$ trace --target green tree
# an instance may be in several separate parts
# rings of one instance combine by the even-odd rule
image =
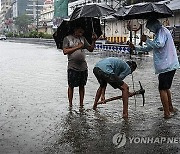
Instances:
[[[32,23],[32,19],[27,15],[23,15],[18,17],[15,19],[15,24],[17,27],[18,31],[20,31],[24,33],[28,32],[28,25]]]

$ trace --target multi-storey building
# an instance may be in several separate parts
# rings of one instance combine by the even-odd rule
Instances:
[[[29,16],[34,19],[38,18],[37,17],[37,14],[40,14],[40,12],[42,9],[44,4],[44,0],[14,0],[12,7],[13,5],[13,17],[17,17],[21,16],[25,14]]]
[[[12,0],[1,0],[1,5],[0,20],[1,25],[0,23],[0,29],[1,33],[5,33],[9,28],[12,23],[12,10],[11,8],[12,4]]]
[[[27,3],[27,5],[25,9],[24,13],[30,16],[31,18],[36,19],[37,19],[38,15],[40,15],[41,10],[43,9],[44,1],[45,0],[28,0]],[[20,0],[22,1],[24,0]]]
[[[53,25],[54,9],[54,5],[53,0],[45,0],[43,8],[40,14],[39,29],[40,32],[43,32],[51,34],[53,33]]]
[[[40,16],[40,12],[42,9],[44,4],[44,0],[1,0],[1,8],[0,19],[1,25],[0,30],[3,31],[12,31],[13,21],[15,18],[26,14],[27,15],[31,17],[34,22],[38,22],[38,20]]]
[[[124,4],[125,0],[53,0],[1,0],[2,6],[1,5],[0,21],[0,25],[1,31],[7,29],[5,28],[10,28],[11,21],[12,18],[17,17],[23,14],[26,14],[30,16],[34,19],[35,23],[35,27],[37,26],[37,22],[39,22],[39,31],[50,33],[51,33],[52,35],[53,31],[52,29],[59,25],[57,23],[54,19],[60,17],[58,18],[63,19],[63,17],[67,16],[67,10],[69,16],[75,8],[76,7],[84,5],[90,3],[105,3],[108,5],[112,6],[113,8],[117,8],[123,4]],[[127,28],[127,22],[129,21],[124,21],[118,20],[112,17],[110,19],[109,16],[106,20],[105,27],[103,24],[103,19],[102,22],[102,29],[107,39],[112,42],[126,42],[129,38],[129,32]],[[174,17],[166,19],[160,19],[162,23],[166,26],[180,26],[180,5],[178,5],[180,1],[178,0],[166,0],[162,1],[162,3],[166,3],[173,11],[174,13]],[[58,12],[55,11],[55,7],[54,4],[58,4],[58,8]],[[38,15],[39,19],[40,17],[39,21],[36,20]],[[66,7],[67,1],[68,3],[68,7]],[[43,7],[43,9],[40,14],[40,10],[42,9]],[[148,32],[145,28],[145,33]],[[59,9],[59,8],[63,8],[64,9]]]

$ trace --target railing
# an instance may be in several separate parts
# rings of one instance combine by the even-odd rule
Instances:
[[[96,43],[95,50],[111,51],[113,51],[119,53],[125,53],[129,54],[129,52],[130,50],[128,45],[124,45],[114,44],[104,44]]]

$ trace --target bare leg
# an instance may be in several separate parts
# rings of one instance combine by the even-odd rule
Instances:
[[[123,106],[123,118],[128,118],[128,103],[129,93],[129,89],[128,85],[124,82],[122,86],[119,88],[122,90],[122,94]]]
[[[101,101],[105,101],[105,96],[106,86],[102,88],[101,97]]]
[[[74,90],[74,88],[68,87],[68,95],[69,103],[69,107],[72,107],[72,102]]]
[[[161,100],[163,106],[164,114],[164,118],[169,118],[170,114],[169,107],[169,101],[168,103],[169,99],[168,101],[168,95],[166,90],[161,90],[159,91]]]
[[[84,99],[85,90],[84,86],[79,86],[79,90],[80,102],[80,107],[83,107],[83,103]]]
[[[167,93],[168,97],[169,109],[170,112],[175,112],[174,108],[173,108],[171,96],[171,92],[168,88]]]
[[[123,88],[122,93],[123,107],[123,118],[128,118],[128,102],[129,92],[128,88],[124,89]]]
[[[99,87],[96,93],[95,99],[93,107],[94,111],[97,107],[97,102],[98,102],[100,97],[102,93],[102,89],[104,88]]]

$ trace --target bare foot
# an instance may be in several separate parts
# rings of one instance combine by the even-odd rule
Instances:
[[[101,97],[101,101],[105,101],[105,97]]]
[[[83,108],[84,106],[85,105],[80,105],[79,108]]]
[[[170,112],[169,114],[164,114],[164,119],[168,119],[171,118]]]
[[[121,118],[128,119],[128,114],[124,114],[123,112],[123,117]]]
[[[72,104],[69,104],[69,109],[72,109],[73,105],[72,107]]]
[[[79,112],[84,112],[85,110],[86,109],[82,106],[79,107]]]
[[[179,110],[176,108],[171,108],[168,110],[172,113],[175,113]],[[158,110],[163,111],[164,111],[163,108],[164,107],[159,107]]]
[[[96,103],[93,105],[93,108],[95,111],[97,107],[97,103]]]
[[[102,103],[100,104],[106,104],[105,100],[101,101]]]
[[[169,119],[173,117],[170,115],[166,116],[168,115],[165,116],[164,114],[164,119]]]

